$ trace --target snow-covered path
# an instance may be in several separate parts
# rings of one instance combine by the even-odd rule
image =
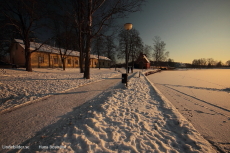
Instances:
[[[230,74],[230,69],[210,69],[202,70],[192,70],[162,71],[161,73],[157,73],[153,75],[149,75],[148,77],[154,84],[170,101],[186,119],[190,121],[197,130],[208,140],[221,151],[226,152],[230,152],[230,86],[230,82],[229,78]]]
[[[48,131],[52,131],[58,127],[63,125],[63,121],[65,124],[68,114],[79,107],[83,105],[88,106],[90,102],[92,102],[94,98],[96,98],[102,94],[107,95],[110,91],[109,89],[114,87],[117,84],[121,82],[120,75],[114,78],[108,78],[100,82],[93,83],[77,88],[64,92],[40,99],[35,103],[21,107],[11,112],[6,113],[0,115],[0,143],[1,149],[0,147],[0,152],[8,152],[8,149],[3,149],[2,146],[17,145],[22,144],[24,142],[30,141],[30,138],[34,136],[39,133],[44,134],[43,129],[47,129],[49,126]],[[28,150],[25,150],[26,153]]]
[[[204,139],[200,135],[186,119],[178,113],[178,112],[162,95],[157,93],[142,75],[139,79],[139,74],[136,74],[129,82],[129,88],[127,89],[121,84],[109,90],[109,93],[101,95],[85,105],[83,105],[72,112],[65,115],[58,122],[53,124],[39,132],[36,136],[35,136],[21,144],[30,147],[30,151],[53,152],[166,152],[170,153],[189,152],[195,152],[208,153],[215,152],[209,143]],[[56,150],[50,149],[56,146]],[[29,150],[21,150],[23,153]]]
[[[28,102],[31,102],[42,97],[55,94],[74,88],[100,80],[104,78],[108,78],[119,74],[121,73],[112,69],[102,69],[100,70],[92,68],[90,71],[91,75],[91,79],[83,79],[83,74],[79,73],[79,69],[73,68],[68,68],[64,71],[60,68],[54,68],[56,69],[48,68],[34,68],[32,72],[28,72],[23,69],[5,69],[5,73],[0,72],[0,112],[3,110],[12,108],[21,104],[24,104]]]

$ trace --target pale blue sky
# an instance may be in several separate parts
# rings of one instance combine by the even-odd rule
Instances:
[[[154,36],[160,36],[162,40],[166,43],[166,50],[170,52],[170,58],[177,62],[182,62],[191,63],[193,59],[206,58],[213,58],[218,61],[220,60],[225,63],[228,60],[230,60],[230,0],[147,0],[145,4],[142,8],[142,11],[130,14],[128,18],[122,19],[118,21],[121,25],[128,22],[132,23],[134,28],[138,30],[142,39],[145,44],[153,46],[153,40]]]

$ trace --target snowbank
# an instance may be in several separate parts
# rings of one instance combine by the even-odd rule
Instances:
[[[36,148],[39,146],[48,146],[48,149],[35,149],[35,150],[52,152],[48,145],[63,147],[54,151],[57,152],[125,152],[166,152],[170,153],[189,152],[195,152],[208,153],[215,152],[207,141],[203,139],[200,135],[187,120],[185,120],[169,102],[160,94],[154,90],[143,75],[139,78],[138,72],[134,77],[129,80],[129,85],[128,89],[124,88],[113,89],[112,94],[104,101],[97,105],[98,102],[90,103],[87,107],[87,113],[83,110],[76,110],[76,114],[70,118],[66,119],[66,123],[60,128],[43,134],[42,139],[38,137],[33,139],[29,144]]]
[[[32,72],[27,72],[22,69],[5,69],[4,73],[0,73],[0,102],[0,111],[14,107],[18,106],[18,105],[30,102],[35,100],[39,98],[54,94],[80,86],[101,80],[101,79],[111,77],[120,73],[111,69],[100,69],[102,70],[95,69],[91,69],[91,79],[83,79],[83,74],[79,73],[79,69],[73,68],[67,68],[65,72],[60,68],[53,69],[51,68],[44,69],[40,68],[34,68]]]

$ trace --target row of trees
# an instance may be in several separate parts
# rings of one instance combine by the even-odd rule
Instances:
[[[169,58],[169,59],[167,59],[169,55],[169,53],[170,52],[166,51],[166,43],[164,41],[163,42],[159,36],[157,36],[152,40],[154,41],[153,46],[154,44],[153,49],[153,59],[155,60],[156,64],[156,66],[160,66],[161,61],[162,62],[166,62],[168,60],[168,62],[173,62],[173,60]]]
[[[31,38],[36,37],[40,32],[44,32],[44,29],[47,29],[47,32],[52,33],[51,37],[43,42],[42,44],[47,43],[49,39],[55,40],[56,46],[65,50],[60,52],[62,55],[62,61],[64,61],[68,50],[75,49],[80,52],[80,72],[85,74],[83,78],[90,79],[90,59],[91,47],[93,40],[99,37],[105,37],[106,33],[114,24],[117,18],[122,18],[128,15],[129,13],[139,11],[144,0],[68,0],[52,0],[48,1],[44,0],[10,0],[6,1],[0,0],[0,16],[1,26],[0,24],[1,31],[7,30],[13,35],[18,35],[23,40],[25,47],[25,53],[26,61],[25,65],[27,71],[32,71],[31,62],[31,56],[30,43]],[[106,41],[112,41],[112,39],[106,39]],[[111,57],[113,53],[108,53]],[[1,40],[5,40],[5,38],[1,38]],[[114,46],[106,46],[109,48]],[[40,45],[36,48],[39,49]]]
[[[221,61],[217,61],[212,58],[201,58],[199,59],[194,59],[192,62],[192,66],[195,67],[219,67],[224,66],[226,64],[228,66],[230,66],[230,60],[226,61],[226,62],[225,64]]]
[[[170,52],[166,51],[166,44],[164,41],[163,42],[159,36],[154,37],[153,42],[153,47],[145,44],[143,42],[137,29],[132,29],[129,31],[125,30],[121,30],[118,36],[119,45],[118,46],[117,50],[118,56],[117,54],[118,59],[123,59],[127,56],[125,56],[126,52],[126,47],[127,49],[128,57],[128,61],[131,62],[132,62],[132,66],[134,66],[134,60],[136,60],[140,54],[141,52],[147,56],[150,60],[150,57],[153,57],[153,60],[156,61],[157,65],[161,64],[159,63],[167,61],[168,55],[169,57],[169,53]]]
[[[119,43],[117,49],[117,55],[118,59],[124,59],[126,56],[126,48],[127,50],[128,58],[128,62],[132,62],[132,66],[134,66],[134,62],[137,58],[141,52],[142,52],[148,56],[150,55],[151,47],[147,45],[144,45],[139,33],[136,29],[132,29],[128,31],[126,30],[121,30],[118,36],[118,39]]]
[[[114,37],[110,36],[108,37],[104,37],[100,36],[93,40],[93,46],[94,46],[92,50],[92,53],[97,55],[99,62],[98,60],[99,68],[100,70],[101,64],[99,56],[105,56],[109,58],[110,59],[115,62],[116,45],[115,45],[114,41]]]

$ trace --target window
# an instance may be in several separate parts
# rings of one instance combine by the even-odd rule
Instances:
[[[39,56],[38,59],[39,64],[40,63],[44,63],[44,56]]]
[[[54,64],[58,64],[58,59],[59,58],[55,57],[54,57],[53,61],[54,59]]]
[[[68,61],[68,64],[71,64],[71,59],[68,59],[67,63]]]
[[[76,58],[75,63],[77,66],[78,64],[78,60]]]

